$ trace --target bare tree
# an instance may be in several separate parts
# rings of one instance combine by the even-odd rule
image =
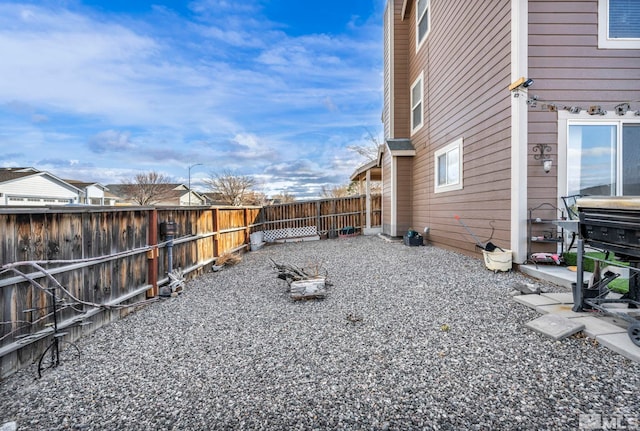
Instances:
[[[266,194],[256,191],[249,190],[244,196],[242,200],[242,205],[247,205],[262,206],[266,205],[268,200]]]
[[[295,202],[296,199],[294,195],[286,191],[281,192],[281,193],[273,195],[272,200],[275,202],[282,203],[282,204]]]
[[[209,178],[204,180],[204,183],[210,188],[213,193],[217,193],[220,197],[222,201],[230,205],[237,206],[243,205],[249,196],[252,189],[256,184],[255,178],[248,176],[243,176],[235,175],[228,171],[218,174],[212,173]]]
[[[346,185],[341,185],[330,187],[322,186],[321,192],[323,198],[335,198],[346,197],[350,196],[357,195],[357,185],[353,182]]]
[[[142,173],[138,173],[132,178],[122,180],[121,192],[123,197],[144,206],[153,205],[169,198],[173,195],[172,181],[170,177],[164,174],[154,171]]]
[[[366,144],[358,145],[353,145],[347,146],[347,149],[353,151],[367,159],[369,161],[377,160],[379,148],[381,144],[380,139],[376,136],[373,135],[371,131],[367,129],[367,133],[368,135]]]

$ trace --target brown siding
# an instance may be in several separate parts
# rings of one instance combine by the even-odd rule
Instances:
[[[384,28],[383,52],[384,56],[384,72],[383,85],[384,89],[383,114],[382,118],[383,122],[384,136],[385,139],[391,137],[391,116],[393,112],[391,108],[391,93],[392,89],[391,82],[391,69],[392,65],[391,60],[391,45],[393,26],[392,27],[393,17],[393,3],[389,2],[386,7],[385,11],[383,24]]]
[[[391,197],[392,193],[391,168],[391,157],[389,151],[387,150],[383,153],[382,166],[382,176],[383,180],[382,195],[382,219],[383,233],[391,236]]]
[[[622,49],[598,49],[598,0],[557,1],[529,0],[529,75],[536,81],[529,91],[539,97],[538,106],[529,110],[529,148],[528,173],[529,177],[528,206],[533,208],[543,202],[556,203],[558,195],[556,173],[558,132],[557,113],[542,109],[542,105],[552,102],[560,106],[580,106],[586,109],[591,105],[600,105],[607,110],[624,101],[640,100],[640,50]],[[540,161],[533,160],[532,149],[534,144],[548,144],[552,149],[553,169],[548,175],[543,172]],[[560,189],[559,194],[563,195],[565,191]]]
[[[397,219],[396,223],[398,235],[403,235],[408,229],[412,227],[412,203],[413,201],[411,193],[413,180],[412,166],[413,162],[413,157],[397,157],[397,170],[396,174],[398,190],[397,205]]]
[[[406,20],[409,24],[408,45],[410,59],[408,86],[423,71],[425,82],[425,125],[411,138],[417,153],[413,160],[413,183],[412,226],[420,232],[426,225],[431,228],[429,237],[434,244],[468,253],[476,251],[474,241],[453,217],[458,214],[480,238],[487,239],[491,234],[490,222],[494,221],[495,231],[492,242],[504,247],[510,246],[510,94],[507,90],[510,80],[510,0],[494,0],[482,2],[454,2],[431,0],[431,31],[426,42],[416,54],[415,47],[415,10],[411,1]],[[463,190],[434,194],[434,152],[461,137],[464,141],[463,154]]]
[[[403,0],[388,0],[395,1],[394,16],[394,38],[393,42],[394,46],[394,69],[393,73],[394,85],[394,129],[390,137],[395,138],[405,138],[409,137],[410,120],[410,98],[409,87],[412,81],[409,81],[408,65],[410,53],[409,32],[409,20],[402,20],[401,13]]]

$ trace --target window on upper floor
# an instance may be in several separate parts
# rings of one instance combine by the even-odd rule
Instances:
[[[416,50],[419,49],[422,44],[425,40],[430,30],[430,0],[416,0],[416,31],[417,39],[416,46]]]
[[[640,1],[636,0],[598,0],[598,48],[629,49],[640,49]]]
[[[411,127],[412,133],[415,132],[422,127],[423,123],[423,74],[421,73],[419,77],[415,80],[411,87],[411,95],[410,99],[411,107]]]
[[[463,139],[461,137],[443,148],[435,152],[435,193],[443,192],[462,189],[463,185],[462,176],[462,163]]]

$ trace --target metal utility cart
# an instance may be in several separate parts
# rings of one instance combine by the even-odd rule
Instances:
[[[581,311],[585,309],[593,309],[623,319],[629,323],[628,332],[632,342],[640,347],[640,321],[630,313],[618,312],[613,308],[606,306],[615,303],[627,304],[628,308],[636,309],[640,307],[640,197],[590,197],[577,199],[579,219],[579,237],[577,243],[577,282],[573,290],[574,311]],[[605,286],[618,276],[607,271],[600,281],[589,289],[584,281],[584,246],[615,253],[616,258],[629,263],[629,292],[618,299],[605,298],[610,291]]]

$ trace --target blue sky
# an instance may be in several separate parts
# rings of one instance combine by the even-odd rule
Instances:
[[[191,170],[192,183],[197,189],[203,179],[225,171],[257,178],[258,190],[270,195],[284,191],[302,198],[319,196],[321,187],[348,183],[349,174],[364,161],[346,146],[370,144],[369,135],[381,136],[382,84],[382,14],[385,0],[330,0],[314,1],[270,0],[137,1],[125,0],[47,0],[35,2],[0,2],[0,166],[32,166],[63,178],[116,184],[138,172],[159,171],[187,184],[188,166],[202,162]]]

